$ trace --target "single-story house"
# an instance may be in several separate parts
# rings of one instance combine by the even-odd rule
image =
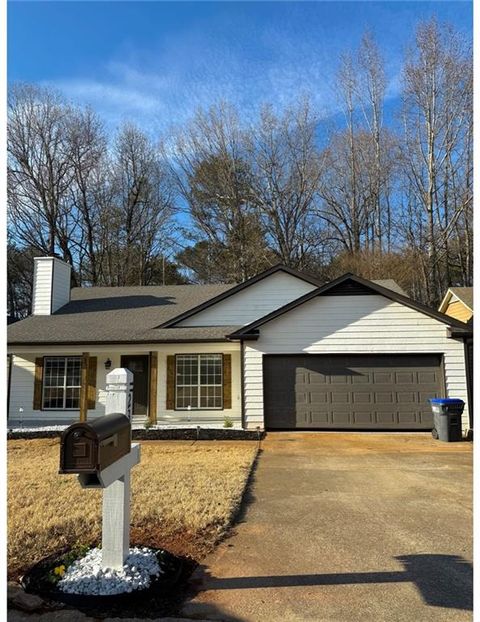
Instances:
[[[12,361],[9,382],[9,425],[62,424],[103,414],[107,371],[123,365],[134,373],[134,422],[168,426],[222,427],[228,418],[235,427],[277,429],[429,430],[432,424],[428,397],[445,396],[467,399],[464,341],[472,330],[462,322],[411,300],[393,281],[370,281],[348,273],[326,284],[280,264],[238,285],[194,285],[70,288],[70,266],[55,257],[35,258],[32,315],[8,327],[8,350]],[[463,422],[465,430],[470,427],[467,404]]]

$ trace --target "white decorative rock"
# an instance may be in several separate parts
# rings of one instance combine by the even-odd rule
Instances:
[[[97,595],[114,595],[148,588],[153,578],[157,577],[162,571],[159,565],[155,552],[147,547],[135,547],[130,549],[123,568],[119,570],[102,569],[102,554],[101,549],[97,548],[92,549],[82,558],[75,561],[66,571],[61,580],[57,584],[59,589],[64,592],[74,594]]]

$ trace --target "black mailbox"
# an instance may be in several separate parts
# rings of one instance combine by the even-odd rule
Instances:
[[[112,414],[100,417],[88,422],[82,422],[73,424],[64,431],[61,438],[60,467],[59,473],[81,473],[92,474],[103,470],[131,451],[131,425],[128,417],[121,414]]]

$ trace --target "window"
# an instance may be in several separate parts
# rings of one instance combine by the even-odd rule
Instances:
[[[64,410],[79,409],[80,403],[81,373],[81,357],[45,357],[44,362],[43,385],[43,409],[59,409]]]
[[[223,405],[222,376],[222,354],[194,354],[190,355],[176,355],[176,409],[188,409],[188,407],[195,409],[222,409]]]

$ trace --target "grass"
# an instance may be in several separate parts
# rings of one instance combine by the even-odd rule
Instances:
[[[132,469],[132,494],[131,543],[163,547],[177,554],[190,556],[197,559],[207,553],[225,534],[239,508],[246,483],[256,455],[257,444],[248,442],[217,442],[150,441],[141,443],[141,463]],[[42,558],[71,545],[99,542],[101,531],[101,490],[81,490],[75,475],[58,475],[59,457],[59,442],[55,439],[13,440],[8,442],[8,575],[14,579]]]

